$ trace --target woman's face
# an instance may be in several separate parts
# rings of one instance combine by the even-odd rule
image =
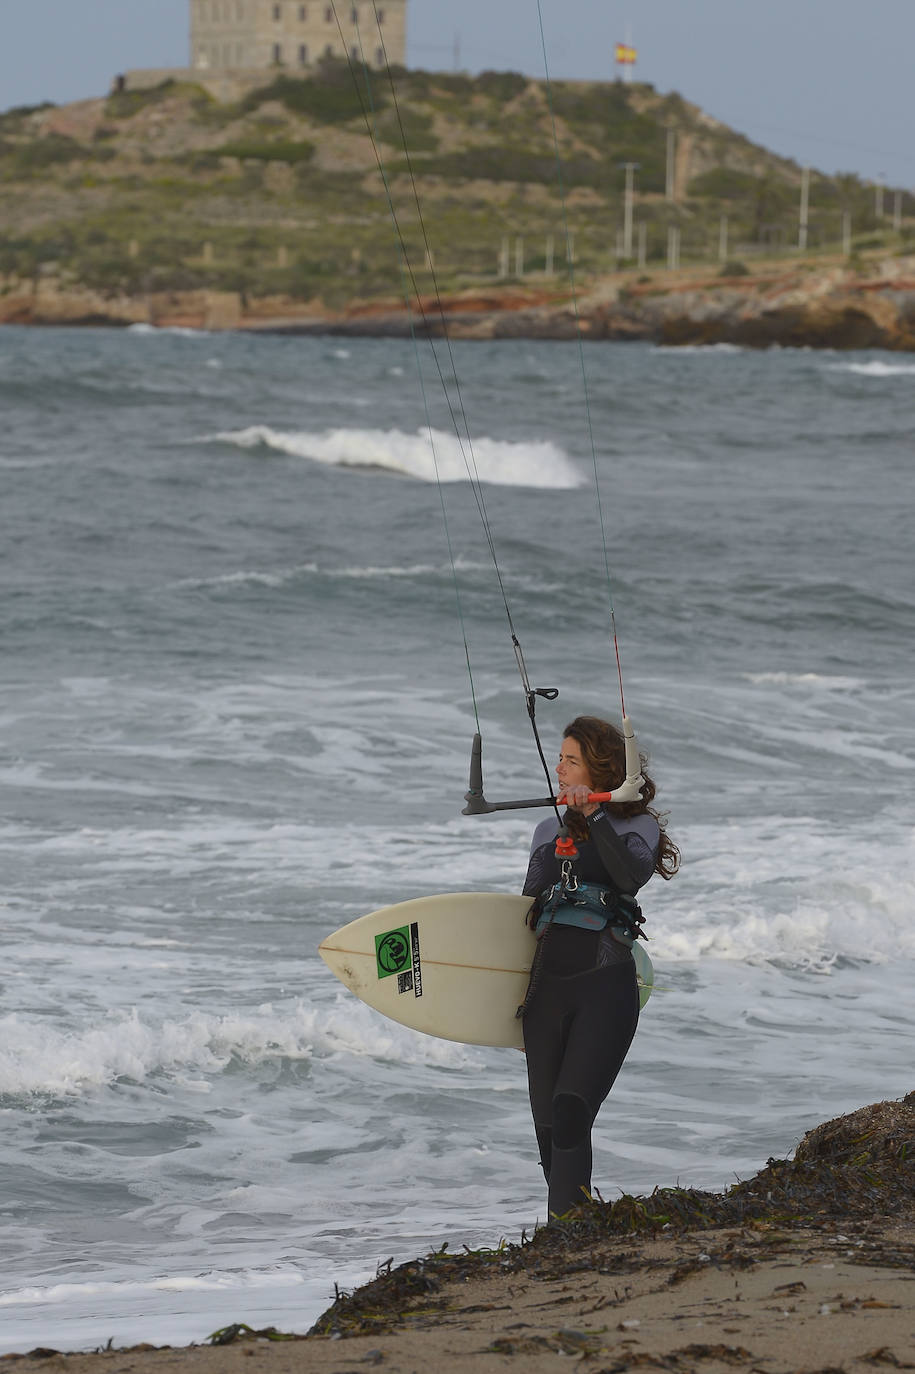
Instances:
[[[570,737],[565,737],[562,742],[558,763],[555,771],[560,787],[568,789],[582,784],[593,791],[593,781],[583,760],[581,747],[577,741]]]

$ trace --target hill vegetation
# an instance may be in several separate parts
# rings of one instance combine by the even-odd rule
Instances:
[[[759,257],[785,254],[797,245],[801,169],[725,127],[676,94],[662,96],[645,84],[555,82],[552,87],[511,72],[491,72],[476,76],[397,70],[356,84],[346,63],[329,63],[310,80],[278,74],[234,104],[220,104],[200,86],[170,83],[67,106],[11,110],[0,116],[0,177],[7,211],[0,239],[0,291],[40,279],[122,296],[193,290],[236,292],[246,299],[277,297],[335,305],[398,295],[402,286],[401,254],[384,188],[389,185],[405,250],[421,291],[431,289],[427,243],[442,292],[536,277],[562,290],[565,269],[564,193],[577,272],[583,282],[619,268],[626,163],[637,164],[632,256],[647,273],[666,267],[671,227],[678,228],[680,261],[713,264],[735,277]],[[855,252],[904,247],[914,207],[908,195],[901,200],[902,235],[878,211],[875,189],[852,176],[811,175],[808,256],[839,249],[847,213]],[[672,198],[668,192],[668,132],[677,131]]]

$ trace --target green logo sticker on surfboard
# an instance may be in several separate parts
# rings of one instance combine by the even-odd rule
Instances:
[[[398,994],[412,993],[417,998],[422,997],[422,977],[418,923],[414,922],[407,926],[389,931],[375,937],[377,975],[379,980],[396,975]]]
[[[412,960],[411,939],[410,926],[404,926],[375,937],[377,973],[379,980],[402,972]]]

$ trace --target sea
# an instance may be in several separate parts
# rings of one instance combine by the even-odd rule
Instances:
[[[671,1185],[720,1190],[789,1152],[817,1122],[912,1090],[915,1031],[915,573],[912,554],[915,361],[905,355],[530,341],[440,343],[157,330],[0,328],[0,919],[0,1351],[198,1342],[232,1321],[304,1332],[340,1291],[435,1248],[491,1247],[529,1235],[546,1213],[520,1054],[428,1038],[380,1017],[343,989],[316,954],[321,937],[369,910],[426,893],[520,890],[536,811],[462,817],[472,738],[480,720],[488,798],[541,797],[545,791],[506,614],[507,603],[532,686],[561,690],[536,711],[549,765],[575,714],[621,714],[608,611],[614,607],[628,709],[683,862],[679,875],[642,893],[657,981],[628,1059],[595,1127],[595,1186],[605,1199]]]

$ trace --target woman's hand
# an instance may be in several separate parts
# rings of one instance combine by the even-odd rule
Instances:
[[[588,798],[591,792],[591,788],[582,784],[562,789],[557,799],[559,804],[581,812],[584,816],[591,816],[598,808],[598,804],[588,804]]]

